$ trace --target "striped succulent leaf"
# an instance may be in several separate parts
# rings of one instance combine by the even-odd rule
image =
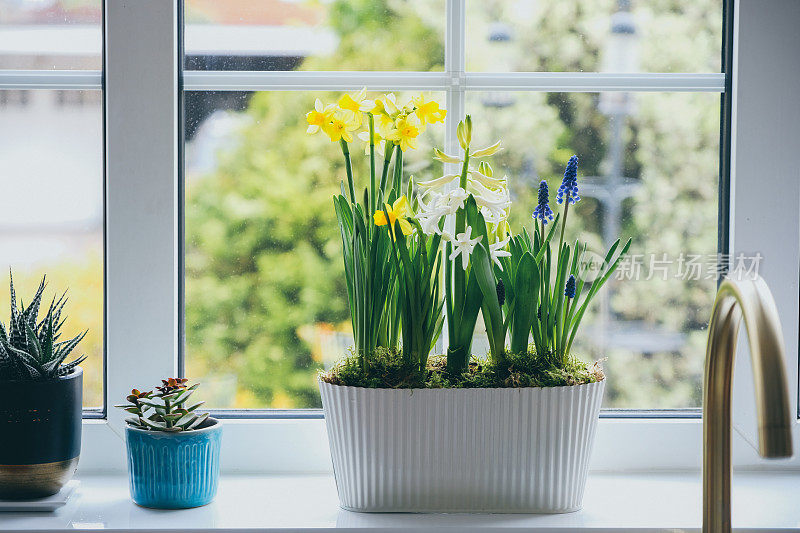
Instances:
[[[19,307],[12,277],[10,283],[11,311],[8,329],[0,322],[0,380],[32,380],[53,379],[67,375],[87,357],[83,355],[68,363],[64,363],[66,359],[86,335],[86,331],[69,340],[59,341],[62,327],[67,320],[62,315],[67,300],[65,291],[58,299],[53,298],[45,316],[39,322],[39,313],[46,284],[46,277],[42,279],[30,303],[27,307],[20,300]]]

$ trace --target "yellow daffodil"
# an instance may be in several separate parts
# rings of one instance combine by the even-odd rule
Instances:
[[[415,113],[418,117],[422,125],[431,124],[438,122],[444,122],[447,112],[446,110],[441,108],[437,102],[428,98],[424,94],[420,94],[419,96],[412,99],[415,108]]]
[[[332,103],[324,107],[319,97],[315,101],[314,109],[306,114],[306,118],[309,125],[307,131],[308,134],[314,134],[331,122],[335,111],[335,107]]]
[[[332,142],[337,142],[342,139],[348,142],[353,142],[352,131],[356,130],[360,126],[353,117],[338,110],[333,116],[331,120],[328,124],[322,126],[323,131],[329,136]]]
[[[394,141],[395,144],[400,146],[400,149],[405,152],[409,149],[416,149],[416,139],[420,133],[420,128],[419,119],[413,114],[408,115],[401,115],[397,117],[391,130],[383,136],[388,140]]]
[[[363,119],[362,114],[363,111],[362,106],[366,99],[366,87],[353,95],[345,94],[341,96],[338,102],[339,108],[349,114],[354,121],[361,125]],[[375,104],[368,106],[371,107]]]
[[[385,204],[385,210],[376,210],[373,217],[374,223],[378,226],[383,226],[387,224],[386,214],[388,211],[388,222],[391,231],[394,232],[395,221],[399,221],[402,233],[408,236],[412,231],[412,224],[406,219],[411,213],[408,205],[408,201],[405,194],[396,200],[393,205]]]
[[[384,134],[391,129],[395,119],[399,114],[400,110],[397,105],[396,98],[393,93],[388,93],[374,100],[371,112],[378,120],[378,126]]]

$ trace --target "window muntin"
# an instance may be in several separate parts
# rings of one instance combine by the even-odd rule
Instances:
[[[0,196],[0,265],[12,269],[17,297],[28,303],[43,275],[47,275],[48,287],[43,298],[46,304],[61,291],[68,289],[67,318],[62,335],[68,338],[88,329],[88,334],[75,350],[74,355],[87,354],[89,358],[81,365],[84,370],[84,408],[103,408],[103,341],[104,322],[103,301],[103,180],[101,91],[21,90],[0,90],[0,160],[3,166],[2,189]],[[5,270],[0,277],[0,320],[7,324],[9,303],[8,274]]]

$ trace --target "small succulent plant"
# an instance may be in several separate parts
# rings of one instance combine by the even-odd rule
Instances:
[[[65,291],[58,299],[54,297],[44,318],[38,322],[38,316],[46,283],[44,276],[30,304],[26,308],[21,300],[18,306],[12,277],[10,284],[11,315],[7,329],[0,321],[0,381],[19,380],[40,380],[55,379],[68,374],[87,358],[84,354],[68,363],[63,363],[66,359],[86,335],[86,331],[69,340],[59,341],[66,316],[62,316],[67,300]]]
[[[200,384],[188,385],[187,378],[170,378],[162,380],[161,385],[150,391],[141,391],[134,388],[126,398],[128,403],[114,406],[124,410],[134,416],[126,418],[126,422],[130,425],[140,429],[169,432],[177,432],[198,429],[208,417],[208,413],[198,413],[197,409],[205,402],[198,402],[187,406],[188,399]]]

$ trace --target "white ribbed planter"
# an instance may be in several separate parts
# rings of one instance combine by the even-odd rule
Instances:
[[[570,387],[503,389],[373,389],[338,386],[320,382],[320,387],[340,504],[345,509],[367,512],[471,512],[546,513],[569,512],[580,509],[604,388],[602,382]]]

